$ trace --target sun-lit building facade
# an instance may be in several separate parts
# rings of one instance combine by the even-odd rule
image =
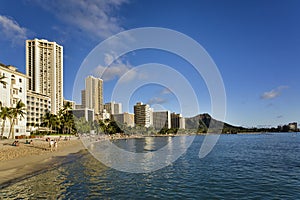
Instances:
[[[96,78],[92,76],[88,76],[85,80],[85,90],[82,91],[82,107],[90,109],[94,109],[95,115],[97,115],[101,114],[103,107],[103,80],[99,78]]]
[[[11,108],[15,107],[18,101],[22,101],[25,105],[27,108],[26,93],[26,89],[27,79],[26,75],[18,71],[16,67],[8,65],[5,65],[0,63],[0,75],[6,77],[2,80],[7,84],[0,84],[0,101],[2,106],[5,107]],[[16,120],[15,126],[13,127],[14,135],[17,136],[22,135],[26,135],[26,124],[27,120],[25,114],[24,118],[18,117]],[[3,137],[8,137],[10,129],[10,121],[8,118],[5,122]],[[2,130],[3,119],[0,119],[0,130]]]
[[[134,122],[136,126],[147,127],[147,128],[151,126],[152,126],[153,122],[152,114],[152,110],[148,104],[144,104],[141,102],[139,102],[134,105]]]
[[[121,103],[117,103],[113,101],[114,102],[111,102],[104,104],[104,110],[105,108],[107,112],[113,115],[114,114],[121,114],[122,112],[122,105]]]
[[[134,114],[125,112],[123,113],[117,114],[113,114],[112,116],[113,120],[121,124],[123,124],[130,127],[134,127],[135,123],[134,125]]]
[[[51,100],[49,96],[45,95],[44,95],[30,91],[27,91],[27,132],[32,132],[38,129],[41,125],[43,120],[43,115],[44,117],[45,113],[51,110]]]
[[[27,89],[32,92],[50,97],[51,101],[51,113],[57,114],[59,110],[63,107],[63,47],[55,42],[51,42],[44,39],[34,39],[32,40],[26,40],[26,73],[28,77],[28,85]]]

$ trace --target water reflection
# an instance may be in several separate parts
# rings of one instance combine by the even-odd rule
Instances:
[[[9,198],[13,199],[18,198],[23,199],[56,199],[58,196],[63,198],[63,195],[61,195],[70,185],[64,181],[66,181],[66,172],[63,168],[59,168],[56,170],[49,171],[40,175],[34,176],[26,180],[24,180],[2,190],[1,195],[5,198]]]
[[[88,188],[82,187],[82,183],[95,183],[96,187],[105,186],[98,184],[100,180],[98,175],[105,176],[105,173],[101,173],[108,169],[97,160],[89,154],[87,152],[76,155],[72,155],[66,158],[62,159],[58,159],[54,162],[60,162],[61,164],[59,167],[51,168],[49,170],[13,184],[1,190],[0,193],[1,198],[8,199],[63,199],[72,194],[74,190],[83,191]],[[92,185],[88,190],[89,191],[93,190],[98,191],[102,188],[96,188]],[[74,162],[78,160],[79,158],[81,162]],[[95,194],[92,191],[91,194]],[[55,164],[59,165],[58,163]]]
[[[145,140],[144,150],[147,151],[155,151],[154,138],[152,137],[146,137]]]
[[[154,172],[137,174],[122,172],[106,167],[89,154],[79,157],[75,157],[72,161],[46,172],[16,183],[0,191],[0,199],[77,199],[142,199],[242,199],[272,199],[276,196],[280,199],[299,199],[300,167],[300,134],[294,137],[288,134],[282,135],[278,134],[273,136],[265,135],[238,135],[222,136],[218,144],[209,156],[200,160],[197,155],[204,137],[198,136],[188,152],[178,159],[174,164]],[[155,138],[151,147],[156,149],[161,141],[172,142],[173,149],[185,147],[189,138]],[[129,143],[135,146],[146,146],[146,140],[136,140]],[[152,140],[148,140],[149,145]],[[115,159],[120,158],[116,155]]]

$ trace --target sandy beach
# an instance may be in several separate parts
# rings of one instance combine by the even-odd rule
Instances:
[[[76,137],[74,137],[69,140],[64,140],[64,137],[62,137],[58,144],[57,150],[50,151],[49,142],[46,142],[46,137],[33,139],[33,144],[27,144],[25,139],[18,140],[19,142],[19,146],[12,146],[12,143],[16,140],[0,140],[0,188],[4,187],[23,178],[25,178],[40,171],[59,165],[56,158],[63,158],[70,154],[77,153],[85,149],[85,148],[81,140]],[[140,135],[130,135],[116,134],[112,136],[106,136],[106,135],[93,138],[98,141],[103,140],[114,140],[121,139],[138,138],[142,138],[146,136]],[[169,135],[154,135],[157,136],[171,136]],[[54,138],[53,137],[50,139],[58,139],[58,137]],[[28,139],[29,142],[32,139]]]
[[[45,138],[33,139],[33,144],[26,144],[26,140],[19,140],[19,146],[14,146],[10,145],[15,141],[13,140],[6,140],[0,141],[0,188],[4,187],[11,182],[22,177],[27,176],[41,170],[46,169],[50,166],[56,166],[55,158],[66,156],[72,153],[76,153],[84,149],[84,147],[79,139],[74,137],[69,140],[62,140],[58,142],[57,150],[50,151],[49,142],[45,142]]]

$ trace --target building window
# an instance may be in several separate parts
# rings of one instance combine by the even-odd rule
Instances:
[[[19,82],[22,83],[22,79],[20,78],[19,77]]]
[[[20,87],[19,92],[22,93],[22,87]]]

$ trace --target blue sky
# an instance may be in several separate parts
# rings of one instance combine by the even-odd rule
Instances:
[[[25,39],[44,38],[58,43],[64,46],[64,95],[66,99],[72,99],[73,86],[77,72],[85,58],[93,48],[108,37],[122,31],[142,27],[161,27],[170,29],[183,33],[195,40],[204,47],[216,64],[223,79],[227,98],[227,105],[226,122],[249,127],[254,126],[263,126],[283,124],[294,121],[300,122],[300,83],[299,79],[300,71],[300,0],[254,0],[242,1],[238,0],[176,1],[117,0],[111,1],[75,1],[69,0],[61,1],[55,0],[47,2],[40,0],[1,0],[0,5],[0,62],[17,66],[19,70],[25,73]],[[114,62],[112,69],[108,71],[104,85],[104,98],[106,102],[110,100],[112,89],[117,80],[129,70],[139,65],[147,63],[159,63],[167,65],[179,71],[189,80],[196,92],[201,113],[206,112],[211,113],[211,104],[208,91],[202,78],[196,75],[189,63],[175,55],[165,52],[147,49],[134,52],[124,56]],[[140,88],[130,97],[130,107],[137,101],[154,104],[159,107],[178,112],[179,101],[176,96],[161,86],[151,84]]]

